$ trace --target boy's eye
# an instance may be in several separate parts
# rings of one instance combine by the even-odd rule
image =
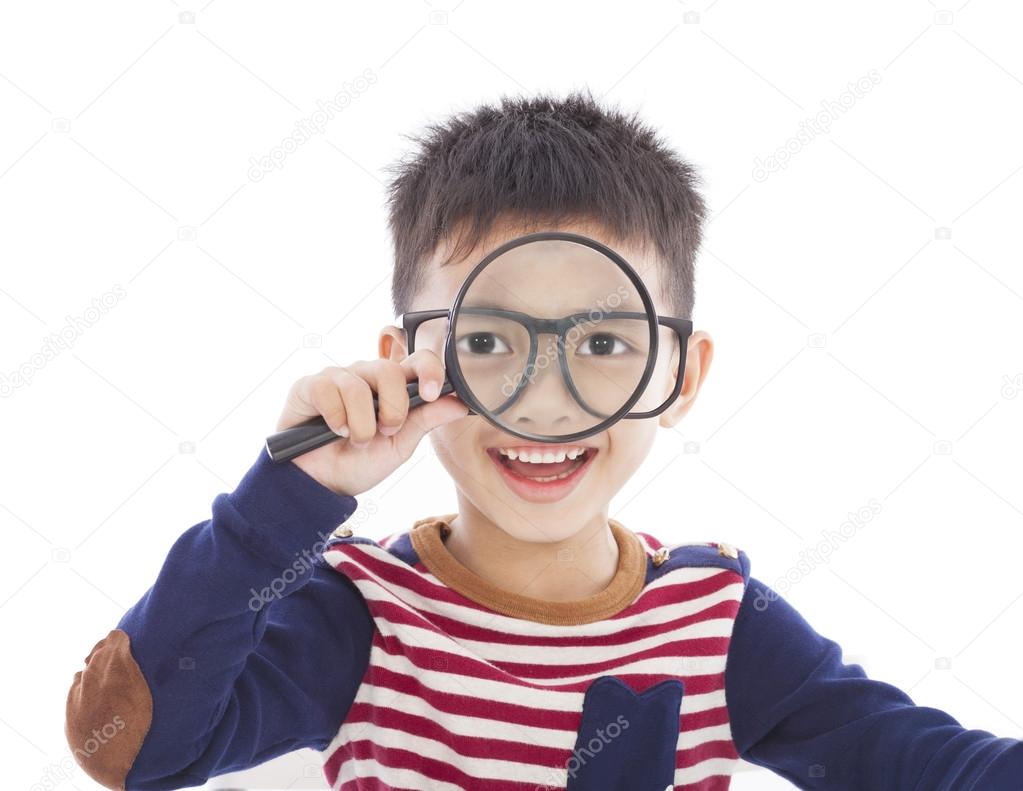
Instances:
[[[606,356],[614,354],[621,354],[631,351],[631,346],[621,339],[613,335],[605,333],[596,333],[583,340],[576,349],[576,354],[591,356]]]
[[[490,354],[511,352],[511,350],[501,337],[491,332],[476,332],[460,337],[456,344],[456,350],[460,352],[467,352],[471,354]]]

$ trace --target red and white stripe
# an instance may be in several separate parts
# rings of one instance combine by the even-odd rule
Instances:
[[[586,689],[599,676],[613,675],[638,692],[667,679],[684,680],[674,788],[689,791],[720,791],[727,788],[738,757],[731,736],[724,689],[724,673],[729,641],[743,591],[743,578],[733,570],[711,567],[672,567],[646,587],[632,604],[610,619],[579,625],[549,625],[494,612],[444,585],[419,562],[412,567],[381,544],[340,542],[323,553],[327,562],[354,582],[366,600],[376,626],[366,673],[345,721],[323,754],[325,776],[334,790],[411,789],[522,791],[565,788]],[[662,545],[651,537],[637,532],[648,556]]]

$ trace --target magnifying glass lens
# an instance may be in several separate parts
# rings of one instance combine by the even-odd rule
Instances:
[[[633,402],[642,387],[652,353],[651,324],[656,325],[628,271],[612,258],[587,245],[563,239],[546,239],[520,244],[493,258],[468,284],[452,320],[452,346],[462,380],[487,417],[506,430],[543,437],[546,442],[593,429]]]

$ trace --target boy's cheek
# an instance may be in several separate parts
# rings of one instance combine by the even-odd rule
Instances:
[[[636,472],[648,455],[655,441],[658,422],[652,419],[642,420],[623,420],[610,429],[605,463],[612,466],[610,474],[622,484]]]
[[[454,452],[464,453],[473,448],[482,452],[477,438],[478,430],[473,425],[480,420],[479,416],[472,415],[460,418],[437,427],[428,434],[435,451],[441,448],[446,448]]]
[[[468,416],[434,428],[428,435],[435,454],[439,459],[447,464],[454,474],[458,474],[461,469],[466,468],[472,473],[473,465],[478,465],[483,456],[484,451],[477,438],[477,432],[471,423],[475,416]]]

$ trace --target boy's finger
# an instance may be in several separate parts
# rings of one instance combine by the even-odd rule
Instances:
[[[349,368],[330,368],[323,372],[340,392],[347,415],[347,421],[351,442],[362,444],[370,442],[376,434],[376,416],[372,399],[373,393],[369,384]]]
[[[436,401],[445,379],[445,369],[439,357],[431,351],[426,349],[422,349],[414,352],[401,361],[400,366],[405,370],[408,381],[419,380],[419,395],[426,401]]]
[[[323,416],[332,429],[338,428],[345,421],[343,402],[335,386],[329,385],[330,392],[323,392],[323,382],[330,382],[321,374],[304,376],[294,382],[288,393],[283,411],[278,421],[277,432],[296,426],[312,417]]]
[[[311,378],[307,385],[304,395],[309,405],[315,413],[321,415],[333,431],[342,436],[348,436],[349,429],[347,427],[348,418],[342,394],[333,380],[327,376],[318,376]]]
[[[372,361],[358,361],[348,368],[366,381],[377,395],[378,408],[377,415],[377,427],[380,432],[389,436],[397,432],[404,421],[408,411],[409,401],[404,371],[396,362],[381,359]]]

